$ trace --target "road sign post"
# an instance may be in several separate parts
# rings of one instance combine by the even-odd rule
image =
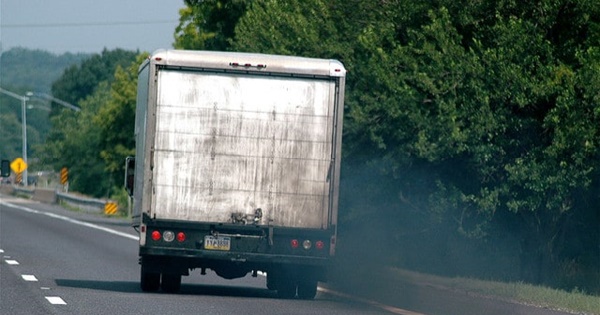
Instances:
[[[63,167],[60,172],[60,181],[64,188],[64,192],[68,192],[68,169],[65,167]]]

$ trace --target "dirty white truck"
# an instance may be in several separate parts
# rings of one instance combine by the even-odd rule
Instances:
[[[133,225],[139,232],[139,247],[142,291],[178,292],[182,276],[197,268],[204,275],[208,269],[227,279],[239,278],[251,274],[266,273],[266,284],[282,298],[315,298],[318,281],[326,281],[327,270],[335,253],[340,169],[345,70],[339,61],[275,55],[196,51],[161,50],[154,53],[140,66],[135,124],[136,156],[127,159],[126,186],[133,200]]]

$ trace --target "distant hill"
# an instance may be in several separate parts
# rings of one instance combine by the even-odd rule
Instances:
[[[68,53],[57,55],[41,50],[33,50],[19,47],[3,52],[0,56],[0,86],[6,89],[13,89],[49,93],[53,82],[60,77],[65,69],[72,65],[81,63],[85,59],[89,58],[90,54],[76,54]]]

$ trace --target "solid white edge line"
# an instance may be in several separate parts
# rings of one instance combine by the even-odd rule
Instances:
[[[318,287],[318,291],[324,292],[333,295],[367,304],[384,310],[394,314],[403,315],[427,315],[425,314],[411,311],[391,306],[387,305],[374,301],[357,297],[321,287]]]
[[[98,225],[74,219],[64,216],[48,212],[40,211],[22,206],[0,201],[0,204],[16,208],[23,211],[36,214],[40,214],[65,221],[71,223],[95,229],[99,230],[130,239],[137,241],[139,241],[139,237],[135,235],[128,234]]]
[[[47,296],[45,297],[51,304],[56,305],[66,305],[67,303],[61,298],[57,296]]]
[[[400,315],[427,315],[425,314],[419,313],[383,304],[375,301],[369,300],[346,294],[319,286],[317,288],[318,291],[348,299],[358,301],[389,312]],[[256,273],[261,276],[266,276],[265,272],[260,271]]]

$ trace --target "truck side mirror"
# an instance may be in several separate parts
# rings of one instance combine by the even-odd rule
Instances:
[[[10,164],[9,160],[2,160],[0,166],[0,177],[9,177],[10,175]]]
[[[135,157],[127,157],[126,159],[125,172],[125,187],[129,195],[129,196],[133,196],[134,190],[134,185],[135,163]]]

